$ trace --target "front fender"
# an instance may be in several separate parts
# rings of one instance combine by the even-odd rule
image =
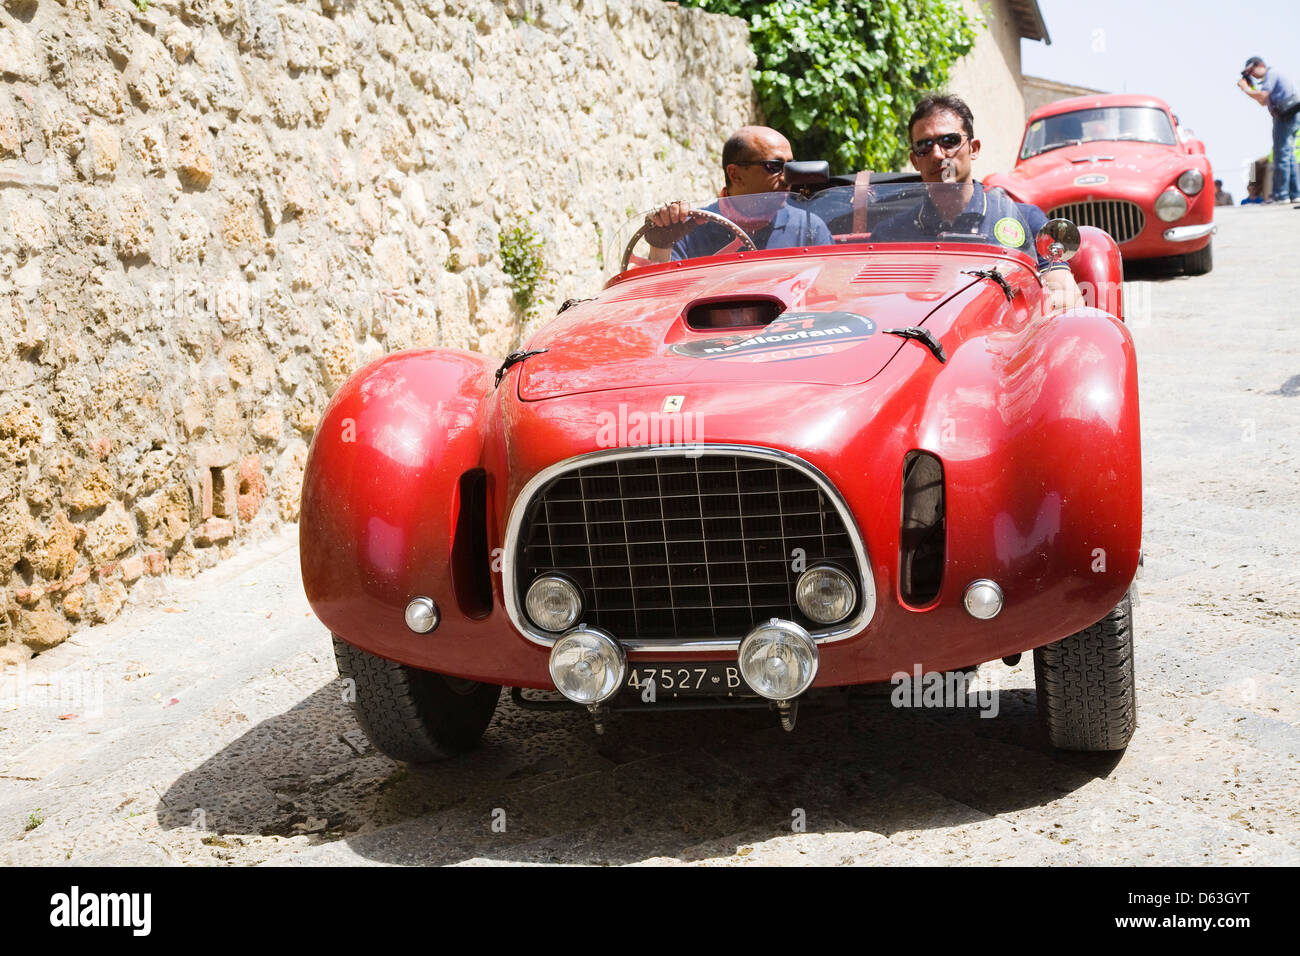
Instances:
[[[1135,351],[1128,330],[1112,317],[1095,309],[1076,309],[1008,333],[991,333],[965,341],[934,381],[920,430],[921,447],[942,459],[948,493],[949,572],[944,583],[944,606],[960,609],[960,590],[976,578],[992,578],[1004,587],[1007,607],[1033,620],[1042,644],[1091,625],[1119,602],[1135,575],[1141,541],[1141,464]],[[987,623],[995,628],[1009,625],[999,618]]]
[[[333,397],[313,440],[305,470],[300,521],[301,568],[305,592],[316,616],[337,636],[373,654],[463,677],[482,678],[470,665],[469,642],[488,625],[499,623],[500,609],[491,589],[485,547],[491,528],[466,526],[466,522],[483,522],[492,509],[485,499],[463,508],[462,489],[488,500],[494,491],[489,476],[480,469],[489,422],[496,405],[491,375],[495,360],[473,353],[448,349],[410,350],[382,358],[355,373]],[[434,598],[442,615],[438,627],[428,635],[415,635],[404,625],[404,607],[417,594]]]

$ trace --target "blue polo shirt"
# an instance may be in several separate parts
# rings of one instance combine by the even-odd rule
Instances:
[[[1291,81],[1272,67],[1268,67],[1265,76],[1260,82],[1258,89],[1268,93],[1268,103],[1269,107],[1275,107],[1296,95],[1296,87]]]
[[[1035,205],[1015,202],[1001,190],[985,191],[980,183],[976,183],[976,189],[964,210],[950,223],[942,221],[937,209],[928,197],[915,208],[897,214],[874,226],[871,231],[871,241],[899,242],[935,240],[942,233],[944,238],[978,237],[992,244],[1019,249],[1038,263],[1040,269],[1051,261],[1037,254],[1035,243],[1036,234],[1047,221],[1046,215]]]
[[[831,233],[823,220],[788,202],[781,206],[769,225],[750,233],[758,249],[773,249],[834,244]],[[676,242],[671,249],[671,260],[710,256],[718,253],[738,239],[732,231],[715,222],[705,222]],[[721,214],[716,202],[704,207],[707,211]]]

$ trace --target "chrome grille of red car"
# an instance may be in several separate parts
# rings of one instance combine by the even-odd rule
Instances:
[[[1108,200],[1095,200],[1058,206],[1047,213],[1048,218],[1065,218],[1080,226],[1094,226],[1107,232],[1120,244],[1131,240],[1141,233],[1145,225],[1145,214],[1139,205],[1130,201]]]
[[[857,579],[861,576],[852,537],[823,487],[800,469],[771,458],[714,453],[693,457],[678,452],[636,454],[575,468],[550,481],[533,497],[520,528],[514,585],[520,601],[537,574],[555,570],[568,575],[582,588],[587,607],[581,621],[607,630],[618,639],[741,638],[758,623],[773,616],[796,621],[815,633],[819,628],[805,619],[794,603],[793,587],[800,571],[822,560],[833,561]]]

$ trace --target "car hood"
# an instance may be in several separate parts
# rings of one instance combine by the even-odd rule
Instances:
[[[1096,141],[1049,151],[1020,163],[1008,174],[996,178],[1001,185],[1027,202],[1041,192],[1052,192],[1079,187],[1098,188],[1108,182],[1119,184],[1146,183],[1153,194],[1163,189],[1184,170],[1197,167],[1197,162],[1180,147],[1157,144],[1119,141]]]
[[[837,250],[821,257],[762,254],[739,261],[677,266],[622,280],[564,312],[527,342],[526,350],[545,350],[524,361],[518,379],[519,398],[528,401],[617,388],[756,381],[837,385],[861,383],[875,376],[899,350],[904,340],[884,330],[920,325],[941,303],[977,280],[961,270],[981,267],[996,256],[979,257],[975,248],[958,253],[855,253]],[[769,326],[738,329],[692,329],[684,319],[692,304],[763,299],[776,299],[785,309]]]

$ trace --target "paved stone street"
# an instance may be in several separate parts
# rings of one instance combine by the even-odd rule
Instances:
[[[1152,277],[1128,287],[1130,321],[1139,349],[1143,413],[1146,567],[1136,608],[1139,726],[1131,747],[1119,758],[1058,754],[1048,747],[1036,723],[1032,659],[981,668],[1001,690],[998,717],[983,720],[974,709],[893,710],[885,697],[861,698],[840,709],[804,710],[792,735],[765,712],[626,715],[599,738],[583,714],[522,712],[504,699],[479,751],[435,768],[407,768],[370,749],[343,701],[328,635],[311,614],[300,589],[295,534],[270,540],[194,580],[167,582],[158,597],[0,677],[0,864],[644,863],[765,864],[1300,864],[1300,508],[1300,306],[1291,287],[1300,214],[1287,207],[1221,208],[1213,273],[1202,278]]]

